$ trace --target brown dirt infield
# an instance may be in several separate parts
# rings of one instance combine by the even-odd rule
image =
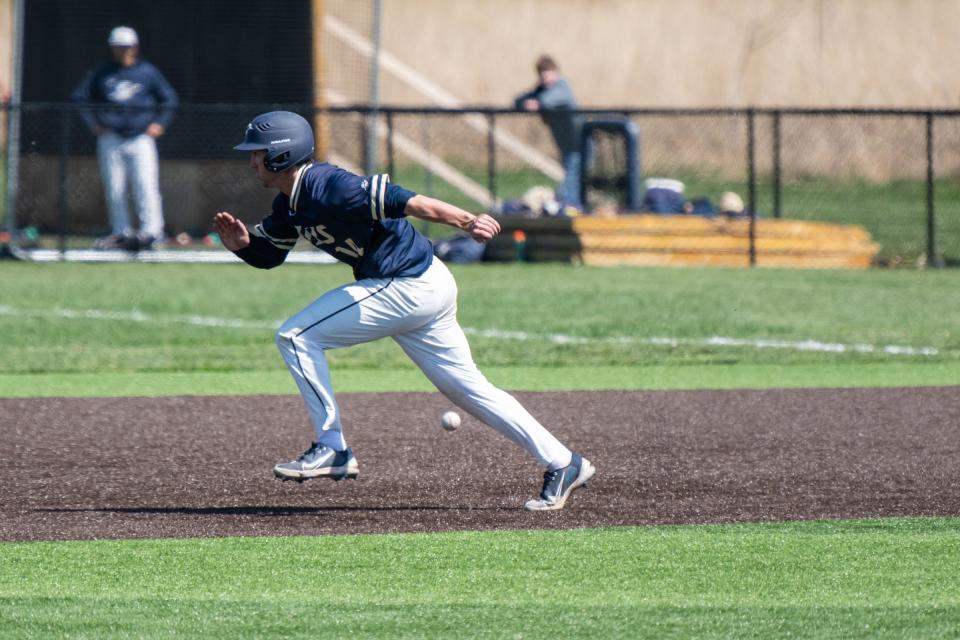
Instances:
[[[456,433],[444,433],[437,421],[449,404],[437,393],[342,394],[340,398],[348,437],[361,465],[357,481],[283,483],[271,477],[271,464],[296,456],[308,443],[311,434],[300,398],[294,396],[53,399],[0,399],[0,540],[15,540],[331,534],[597,526],[899,516],[960,516],[960,386],[938,388],[658,392],[517,393],[522,402],[560,437],[595,462],[599,473],[587,489],[577,493],[561,513],[526,513],[520,505],[539,490],[541,471],[523,452],[471,417]]]

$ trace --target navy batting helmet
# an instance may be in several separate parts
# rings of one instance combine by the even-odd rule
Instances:
[[[269,171],[280,172],[299,164],[313,157],[314,149],[314,138],[313,131],[307,120],[295,113],[287,111],[272,111],[258,116],[248,123],[243,142],[235,146],[234,150],[247,151],[265,150],[264,164]]]

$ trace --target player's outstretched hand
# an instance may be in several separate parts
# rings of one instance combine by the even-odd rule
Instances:
[[[231,251],[235,251],[244,248],[250,244],[250,237],[246,226],[243,222],[227,212],[218,212],[214,217],[214,227],[219,236],[224,247]]]
[[[500,232],[500,226],[497,220],[486,214],[478,215],[468,229],[468,231],[473,239],[482,242],[490,240]]]

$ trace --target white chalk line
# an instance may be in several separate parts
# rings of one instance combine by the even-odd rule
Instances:
[[[850,344],[825,342],[811,339],[797,341],[760,339],[749,339],[715,336],[703,338],[647,337],[625,337],[589,338],[557,334],[530,334],[523,332],[516,332],[492,330],[480,330],[464,328],[465,333],[482,337],[522,340],[544,339],[556,344],[588,344],[593,343],[654,345],[676,347],[680,346],[745,347],[760,349],[781,349],[816,352],[841,353],[883,353],[893,355],[917,355],[934,356],[939,354],[939,349],[932,347],[917,347],[898,345],[876,345],[861,343]]]
[[[556,344],[595,344],[715,347],[794,350],[808,352],[841,353],[880,353],[889,355],[926,356],[936,356],[940,351],[934,347],[918,347],[899,345],[876,345],[865,343],[846,344],[809,339],[796,341],[788,340],[751,339],[716,336],[704,338],[648,337],[613,337],[595,338],[553,333],[536,333],[463,327],[466,334],[483,338],[523,341],[544,341]],[[283,321],[248,320],[196,315],[165,315],[149,314],[138,310],[126,311],[116,311],[89,309],[25,309],[0,304],[0,316],[9,316],[31,318],[60,318],[166,324],[183,324],[219,328],[266,330],[277,330]]]
[[[10,316],[34,318],[48,318],[52,317],[70,319],[119,321],[162,324],[183,324],[213,327],[251,329],[277,329],[281,323],[276,322],[221,318],[217,317],[190,315],[161,315],[149,314],[138,310],[126,311],[116,311],[89,309],[65,309],[61,308],[48,310],[15,308],[7,305],[0,305],[0,316]]]

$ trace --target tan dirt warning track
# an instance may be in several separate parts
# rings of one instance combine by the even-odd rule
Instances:
[[[952,387],[897,389],[629,392],[517,393],[524,404],[560,437],[595,462],[598,476],[559,513],[527,513],[519,507],[539,490],[542,472],[522,451],[471,417],[453,434],[439,428],[439,415],[450,406],[441,395],[423,393],[341,394],[347,436],[361,464],[358,481],[279,482],[269,473],[273,463],[299,455],[311,438],[299,397],[199,397],[0,400],[0,541],[33,540],[211,536],[297,535],[596,526],[898,516],[960,516],[960,386]]]

